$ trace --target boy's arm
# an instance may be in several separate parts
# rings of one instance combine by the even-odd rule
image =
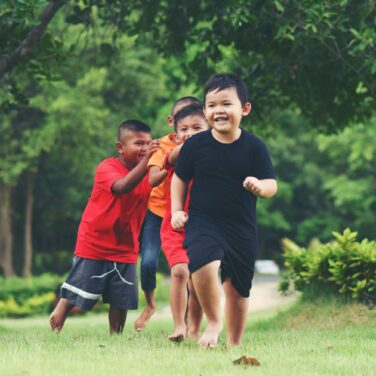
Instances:
[[[176,162],[183,144],[176,146],[169,154],[168,159],[168,163],[171,167],[172,166],[176,165]]]
[[[277,190],[277,183],[275,179],[258,179],[255,177],[249,176],[244,180],[243,185],[246,189],[256,196],[262,198],[270,198],[274,196],[276,194]]]
[[[141,181],[147,173],[147,165],[149,160],[151,156],[159,147],[159,140],[152,140],[149,145],[147,153],[140,163],[135,167],[125,176],[117,180],[113,183],[111,188],[113,193],[120,194],[131,192]]]
[[[161,184],[163,180],[167,177],[168,173],[165,169],[161,169],[160,167],[156,166],[151,166],[149,170],[149,184],[153,187],[155,187]]]
[[[188,220],[188,216],[184,209],[184,204],[186,199],[189,183],[182,180],[175,174],[174,174],[171,181],[171,212],[172,216],[171,220],[171,224],[174,230],[178,230],[184,227],[184,226]]]

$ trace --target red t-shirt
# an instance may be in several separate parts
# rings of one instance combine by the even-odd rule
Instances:
[[[123,194],[116,194],[112,192],[111,187],[114,182],[128,174],[129,170],[116,158],[108,158],[99,164],[96,170],[92,194],[84,211],[78,231],[75,255],[80,257],[97,260],[107,260],[125,263],[136,264],[139,247],[138,238],[147,208],[148,198],[151,190],[147,174],[142,180],[131,192]]]

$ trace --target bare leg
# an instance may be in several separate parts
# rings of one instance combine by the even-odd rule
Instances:
[[[74,306],[70,301],[64,298],[61,298],[54,309],[49,318],[49,322],[50,324],[51,330],[59,332],[61,331],[64,325],[64,323],[68,314],[72,309]]]
[[[188,316],[187,323],[188,328],[187,333],[187,337],[195,339],[199,339],[201,332],[201,325],[203,317],[203,311],[198,299],[197,295],[192,282],[192,278],[189,278],[188,283],[189,290],[188,305]]]
[[[187,285],[189,277],[189,272],[188,267],[186,263],[180,263],[174,265],[171,269],[171,276],[170,299],[171,308],[174,324],[174,332],[169,336],[169,340],[179,342],[185,339],[187,329],[185,321],[185,315],[187,308]]]
[[[141,331],[146,327],[147,323],[154,313],[155,313],[156,309],[156,304],[154,296],[155,289],[151,291],[144,291],[145,298],[147,304],[140,316],[139,316],[135,322],[134,327],[137,332]]]
[[[220,306],[220,284],[218,278],[218,272],[220,264],[219,260],[210,263],[191,274],[194,287],[200,303],[207,318],[208,324],[206,329],[199,340],[199,345],[203,348],[214,348],[217,344],[219,335],[223,328]]]
[[[230,346],[241,346],[247,318],[248,314],[249,298],[242,297],[233,286],[231,281],[228,277],[225,281],[223,285],[225,294],[225,314],[227,333],[227,344]]]
[[[116,308],[110,305],[108,317],[109,317],[109,322],[110,334],[122,334],[124,327],[127,315],[127,310],[123,310],[118,308]]]

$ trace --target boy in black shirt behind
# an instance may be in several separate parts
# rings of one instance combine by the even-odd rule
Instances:
[[[179,229],[186,225],[186,236],[184,245],[187,249],[190,261],[189,268],[196,293],[206,315],[209,324],[199,340],[200,346],[206,348],[215,347],[223,326],[220,309],[220,285],[217,277],[219,268],[226,298],[225,315],[227,330],[227,343],[231,346],[240,346],[242,341],[248,312],[249,292],[251,288],[257,251],[256,206],[257,197],[268,198],[276,194],[277,188],[273,166],[265,144],[257,137],[239,127],[242,117],[248,115],[251,109],[245,84],[236,76],[229,74],[216,74],[206,83],[204,93],[204,112],[211,129],[196,135],[187,141],[182,147],[171,185],[172,213],[171,223],[174,229]],[[184,211],[184,203],[190,180],[193,180],[189,209],[189,217]]]

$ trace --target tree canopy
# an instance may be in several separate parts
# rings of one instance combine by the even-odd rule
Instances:
[[[135,36],[139,45],[152,44],[165,56],[178,56],[190,80],[202,84],[210,74],[219,69],[231,70],[240,74],[249,84],[257,116],[265,119],[272,109],[297,105],[316,127],[329,130],[340,129],[353,120],[358,121],[371,116],[375,106],[376,92],[375,26],[376,7],[373,0],[336,0],[328,2],[318,2],[314,0],[246,1],[242,0],[218,1],[209,0],[201,1],[164,0],[156,2],[151,0],[128,2],[95,0],[87,1],[71,0],[64,6],[62,1],[23,1],[5,2],[0,14],[2,57],[0,61],[0,74],[6,72],[2,67],[17,52],[19,67],[35,75],[54,76],[54,64],[62,58],[70,58],[62,48],[63,34],[54,34],[43,28],[59,9],[64,13],[64,24],[81,24],[88,28],[96,23],[113,30],[112,41],[103,41],[100,35],[94,35],[102,52],[112,56],[116,53],[115,39],[124,34]],[[16,91],[12,78],[6,75],[10,93]],[[8,70],[15,66],[14,62]]]

